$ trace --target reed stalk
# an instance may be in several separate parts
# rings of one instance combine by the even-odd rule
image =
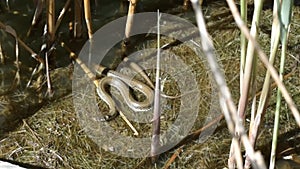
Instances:
[[[88,31],[88,35],[89,39],[91,39],[93,34],[92,30],[92,26],[91,13],[90,4],[90,0],[84,0],[84,9],[85,19]]]
[[[280,18],[281,23],[280,28],[281,26],[280,33],[280,37],[282,45],[281,55],[279,73],[279,77],[282,82],[283,78],[285,64],[286,52],[287,51],[288,35],[290,26],[290,22],[292,14],[293,0],[285,0],[281,2],[280,15],[281,20]],[[271,152],[269,169],[274,169],[275,165],[276,150],[277,144],[277,140],[279,128],[279,121],[281,105],[281,100],[282,98],[280,89],[278,89],[277,92],[276,106],[274,124],[273,134]],[[275,2],[277,4],[278,2],[279,1]]]
[[[291,110],[298,125],[300,126],[300,117],[299,112],[295,104],[284,85],[280,79],[275,69],[269,62],[266,56],[259,46],[257,42],[255,40],[250,34],[248,29],[242,20],[235,5],[234,1],[230,0],[227,0],[227,2],[233,14],[235,20],[237,24],[240,29],[245,35],[250,42],[251,43],[252,43],[256,50],[260,59],[268,70],[276,83],[281,91],[288,105]]]
[[[152,159],[152,163],[155,163],[157,160],[159,155],[160,141],[160,118],[161,114],[160,99],[160,92],[161,88],[160,79],[160,49],[161,51],[160,42],[160,14],[158,10],[157,15],[157,56],[156,69],[156,73],[155,82],[156,80],[154,94],[155,94],[154,101],[153,117],[152,128],[153,126],[152,135],[151,150],[150,154]]]
[[[74,29],[73,34],[74,38],[81,38],[83,34],[83,30],[82,15],[82,6],[83,0],[74,0]]]
[[[246,54],[246,57],[241,59],[243,59],[241,65],[244,66],[243,72],[244,72],[242,77],[241,78],[241,88],[240,92],[241,94],[239,102],[238,113],[240,118],[244,121],[245,119],[246,111],[245,113],[248,102],[249,94],[251,88],[252,93],[251,100],[252,98],[251,115],[251,119],[250,126],[254,124],[255,115],[256,101],[255,92],[256,94],[256,73],[257,59],[255,54],[253,45],[250,43],[248,43]],[[255,38],[256,40],[258,30],[257,25],[259,25],[259,22],[262,9],[263,1],[261,0],[257,0],[253,2],[255,7],[254,10],[254,14],[252,20],[251,28],[250,32],[251,36]],[[249,138],[251,143],[252,147],[254,147],[254,143],[253,139]],[[243,34],[242,33],[243,38],[245,38]],[[244,45],[246,44],[241,44]],[[247,156],[247,151],[246,154]]]
[[[50,43],[51,42],[53,42],[55,38],[55,0],[47,0],[47,29]]]
[[[244,75],[245,63],[246,57],[247,41],[244,34],[241,31],[240,39],[241,37],[241,41],[240,44],[241,48],[240,65],[240,91],[242,91],[242,86]],[[247,0],[240,0],[240,4],[241,16],[242,20],[246,23],[247,23]]]
[[[284,85],[280,79],[276,70],[270,63],[266,55],[262,50],[259,45],[252,37],[250,34],[248,29],[243,22],[240,17],[237,9],[233,0],[228,0],[227,1],[232,12],[235,20],[239,28],[243,31],[246,36],[247,39],[252,42],[260,59],[269,72],[270,71],[271,76],[275,82],[282,93],[282,95],[286,101],[296,121],[298,126],[300,126],[300,117],[299,112],[295,103],[291,97],[289,93]]]
[[[125,40],[128,40],[129,36],[130,38],[130,33],[132,28],[133,18],[133,16],[135,12],[137,0],[130,0],[130,2],[128,12],[126,24],[125,33]]]
[[[251,158],[251,162],[254,164],[255,168],[265,169],[266,167],[264,163],[262,155],[258,152],[255,152],[253,148],[250,144],[250,142],[243,126],[242,122],[237,114],[237,110],[233,101],[231,95],[230,91],[226,83],[224,76],[221,72],[215,56],[215,51],[211,40],[205,27],[204,17],[202,13],[201,8],[197,2],[197,0],[191,0],[195,13],[200,35],[202,47],[203,50],[206,55],[208,62],[210,68],[216,81],[216,83],[219,89],[220,95],[220,102],[228,128],[233,137],[232,145],[231,146],[235,153],[233,154],[238,165],[237,166],[239,168],[243,168],[243,165],[241,153],[241,148],[239,142],[239,138],[240,138],[246,150]],[[236,136],[236,130],[240,134]],[[234,166],[228,166],[233,168]]]

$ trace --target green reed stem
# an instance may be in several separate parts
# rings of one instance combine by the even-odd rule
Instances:
[[[240,35],[241,40],[240,44],[241,48],[240,65],[240,87],[242,86],[242,82],[244,74],[245,63],[246,53],[247,41],[245,36],[241,31],[241,37]],[[247,1],[245,0],[241,0],[240,3],[240,7],[242,20],[246,23],[247,23]],[[242,89],[243,88],[240,88],[240,92]]]
[[[289,30],[293,4],[293,0],[283,0],[281,6],[280,14],[281,22],[281,35],[280,40],[281,38],[282,47],[280,65],[279,75],[281,82],[283,79],[284,69],[285,65],[285,61],[287,48],[288,38],[288,34]],[[281,101],[282,97],[280,89],[278,89],[277,94],[276,106],[274,124],[271,153],[269,169],[274,169],[275,165],[276,150],[277,144],[277,140],[279,128],[279,119],[280,115]],[[278,2],[278,0],[277,0],[277,4]]]

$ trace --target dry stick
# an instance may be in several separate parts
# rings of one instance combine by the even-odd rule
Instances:
[[[154,101],[153,116],[153,120],[152,129],[153,127],[152,135],[151,150],[150,154],[152,162],[153,163],[155,163],[158,158],[160,145],[159,143],[160,141],[160,117],[161,113],[160,104],[160,91],[161,87],[160,82],[160,14],[158,9],[157,16],[157,54],[156,71],[156,75],[155,82],[156,80],[154,94],[155,94]]]
[[[12,10],[10,9],[9,0],[6,0],[6,4],[8,11]]]
[[[251,36],[248,29],[243,22],[240,17],[237,9],[233,0],[227,0],[229,6],[232,12],[236,22],[238,26],[245,35],[250,42],[253,43],[253,44],[257,52],[260,59],[264,64],[270,73],[272,77],[278,86],[278,87],[281,91],[288,105],[291,110],[296,121],[299,126],[300,126],[300,115],[294,102],[288,92],[283,83],[280,79],[278,74],[276,70],[269,62],[267,57],[262,50],[258,44]]]
[[[183,145],[179,147],[171,157],[168,161],[163,168],[166,169],[168,169],[178,156],[182,151],[182,150],[184,146],[185,145]]]
[[[275,69],[268,61],[267,57],[261,49],[257,43],[251,36],[248,29],[243,22],[240,17],[237,9],[233,0],[227,0],[227,2],[232,12],[238,26],[245,35],[246,35],[247,39],[252,42],[256,50],[259,55],[259,57],[261,60],[265,65],[265,66],[268,70],[276,83],[281,91],[288,105],[291,110],[298,125],[300,126],[300,118],[299,111],[298,111],[294,102],[290,96],[287,90],[280,79]]]
[[[13,32],[14,29],[8,25],[3,24],[0,20],[0,29],[2,29],[13,36],[18,41],[20,45],[21,46],[30,53],[32,58],[33,58],[40,63],[44,64],[44,62],[43,58],[42,58],[29,47],[15,34]]]
[[[122,119],[124,120],[134,133],[132,133],[136,136],[140,135],[139,134],[138,132],[132,124],[121,110],[120,108],[117,108]]]
[[[70,54],[70,58],[74,59],[76,62],[82,69],[88,77],[91,81],[92,80],[95,86],[98,87],[98,83],[95,76],[90,70],[78,57],[64,42],[61,42],[61,46],[65,48]],[[119,111],[121,118],[124,120],[134,133],[134,135],[138,135],[139,134],[132,124],[131,123],[127,118],[122,112],[123,111]],[[102,69],[104,69],[103,67]]]
[[[196,19],[199,30],[203,50],[207,56],[207,60],[209,64],[211,70],[213,74],[220,92],[220,102],[223,109],[224,116],[226,120],[229,130],[233,136],[234,144],[233,145],[236,151],[241,153],[240,147],[237,140],[238,140],[235,131],[238,131],[245,148],[249,153],[251,160],[254,165],[254,168],[258,168],[265,169],[266,167],[264,163],[262,155],[260,153],[254,152],[254,150],[250,143],[244,128],[241,121],[239,121],[237,115],[237,111],[233,101],[231,97],[231,94],[224,78],[221,72],[215,56],[213,45],[211,40],[205,27],[205,23],[203,17],[204,19],[201,9],[201,7],[197,4],[197,0],[191,0],[194,10],[196,14]],[[242,159],[241,154],[239,154],[235,159]],[[242,164],[238,166],[242,169]]]
[[[93,32],[92,34],[92,28],[91,13],[90,4],[90,0],[84,0],[84,11],[86,24],[87,26],[89,39],[93,38],[92,37]]]

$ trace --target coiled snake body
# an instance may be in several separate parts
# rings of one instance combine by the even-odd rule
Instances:
[[[127,76],[122,74],[115,71],[109,70],[106,76],[102,78],[98,81],[96,90],[98,95],[108,106],[110,110],[107,116],[104,116],[104,119],[101,119],[101,121],[108,121],[112,119],[118,115],[116,108],[118,108],[114,100],[107,91],[107,86],[111,86],[115,88],[120,92],[126,103],[133,111],[137,112],[141,112],[150,110],[151,107],[153,102],[154,97],[154,93],[152,89],[145,84],[137,80],[135,80]],[[135,100],[130,92],[130,91],[129,87],[142,93],[145,97],[144,101],[139,101]],[[102,74],[102,71],[99,72]]]

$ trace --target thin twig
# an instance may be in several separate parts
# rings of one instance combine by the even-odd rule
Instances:
[[[168,161],[163,168],[166,169],[168,169],[178,156],[182,151],[182,150],[184,146],[183,144],[182,146],[181,146],[176,150],[175,151],[175,152]]]
[[[134,133],[135,136],[138,136],[139,134],[137,130],[136,129],[128,119],[123,112],[119,109],[118,110],[121,117],[127,124]]]

